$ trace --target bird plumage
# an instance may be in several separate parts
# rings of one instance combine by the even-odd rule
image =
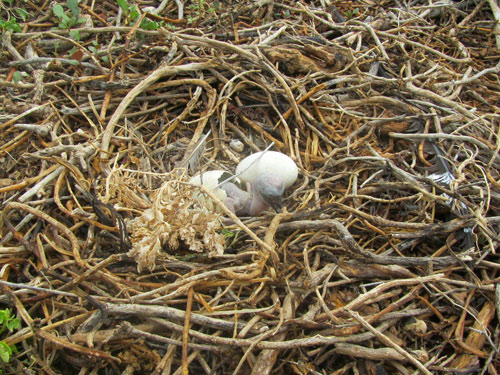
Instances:
[[[252,183],[260,174],[269,173],[274,176],[279,177],[282,181],[285,189],[291,186],[296,180],[298,176],[298,169],[296,163],[289,157],[281,152],[271,151],[267,151],[263,152],[258,152],[250,155],[241,161],[236,168],[236,174],[241,181]]]
[[[253,154],[242,160],[236,168],[236,174],[240,180],[246,183],[248,191],[245,191],[232,182],[221,183],[231,175],[226,172],[218,170],[204,172],[191,178],[190,182],[196,185],[202,185],[209,189],[213,190],[217,197],[223,201],[232,211],[241,216],[255,216],[270,207],[278,211],[281,207],[281,199],[285,189],[291,186],[296,181],[298,174],[298,169],[294,161],[283,153],[272,151],[266,151]]]

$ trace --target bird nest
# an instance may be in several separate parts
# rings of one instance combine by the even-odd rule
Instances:
[[[0,224],[1,306],[20,319],[20,327],[0,331],[0,351],[5,374],[359,374],[427,374],[498,373],[500,325],[499,247],[500,217],[500,11],[496,1],[332,2],[326,1],[187,1],[139,3],[72,1],[56,3],[3,2],[0,15],[2,32],[1,196],[3,204]],[[289,155],[299,166],[299,179],[285,194],[285,208],[249,218],[234,216],[211,192],[188,184],[190,175],[215,168],[233,172],[239,160],[272,144],[272,149]]]

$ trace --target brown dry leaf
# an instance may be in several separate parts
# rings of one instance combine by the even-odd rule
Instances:
[[[221,255],[224,251],[224,238],[220,231],[222,229],[221,216],[209,208],[210,204],[204,204],[204,200],[199,199],[199,189],[186,183],[186,177],[173,172],[168,175],[163,185],[153,193],[152,206],[144,211],[142,215],[129,221],[127,226],[129,231],[132,244],[132,248],[127,255],[136,258],[139,272],[143,269],[153,269],[157,257],[166,254],[163,250],[166,244],[173,250],[178,249],[182,244],[186,244],[191,251],[199,252],[208,251],[209,256]]]

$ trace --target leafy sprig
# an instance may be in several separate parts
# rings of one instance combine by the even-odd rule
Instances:
[[[12,332],[20,327],[20,319],[11,315],[10,309],[6,308],[6,309],[0,311],[0,335],[6,330]],[[0,360],[4,362],[4,363],[8,363],[13,353],[17,353],[16,345],[11,345],[7,344],[4,340],[0,340]]]
[[[0,3],[0,29],[2,32],[7,31],[18,32],[22,32],[22,28],[19,22],[21,20],[25,22],[29,13],[24,8],[20,7],[13,7],[13,0],[2,0]]]

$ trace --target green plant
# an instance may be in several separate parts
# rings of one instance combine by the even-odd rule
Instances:
[[[134,23],[140,18],[140,14],[135,5],[130,6],[127,0],[117,0],[117,4],[119,5],[126,17],[128,23]],[[147,30],[156,30],[165,25],[164,21],[156,22],[158,21],[150,20],[145,18],[141,21],[140,28]]]
[[[164,26],[164,21],[161,21],[159,22],[147,19],[143,19],[140,26],[142,29],[149,30],[156,30],[161,27]]]
[[[24,8],[18,7],[13,7],[13,0],[2,0],[0,4],[0,29],[3,31],[22,32],[22,28],[18,21],[21,20],[25,22],[28,14]]]
[[[127,15],[130,9],[130,7],[127,0],[117,0],[117,3],[125,14]]]
[[[54,4],[52,9],[55,16],[59,19],[59,23],[58,27],[62,29],[70,29],[77,25],[85,22],[85,20],[79,17],[80,13],[80,10],[78,6],[79,0],[66,0],[66,5],[67,11],[61,4],[57,3]]]
[[[196,0],[187,6],[187,10],[188,9],[192,10],[193,15],[187,15],[187,20],[188,24],[190,24],[194,23],[204,17],[205,13],[214,13],[216,9],[214,6],[212,6],[205,1],[207,0]]]
[[[233,231],[225,229],[222,229],[221,233],[223,234],[224,238],[226,241],[226,246],[229,247],[231,246],[237,241],[238,237],[240,231],[238,230]]]
[[[6,308],[6,309],[0,311],[0,336],[6,329],[10,332],[20,327],[20,319],[12,316],[11,315],[10,309]],[[5,341],[1,340],[0,343],[0,358],[4,363],[8,363],[13,353],[17,353],[16,345],[8,345]]]
[[[22,81],[23,75],[19,70],[18,70],[13,73],[13,82],[17,84],[18,83]]]
[[[348,19],[352,19],[359,15],[359,8],[354,8],[356,9],[346,11],[345,15]]]

